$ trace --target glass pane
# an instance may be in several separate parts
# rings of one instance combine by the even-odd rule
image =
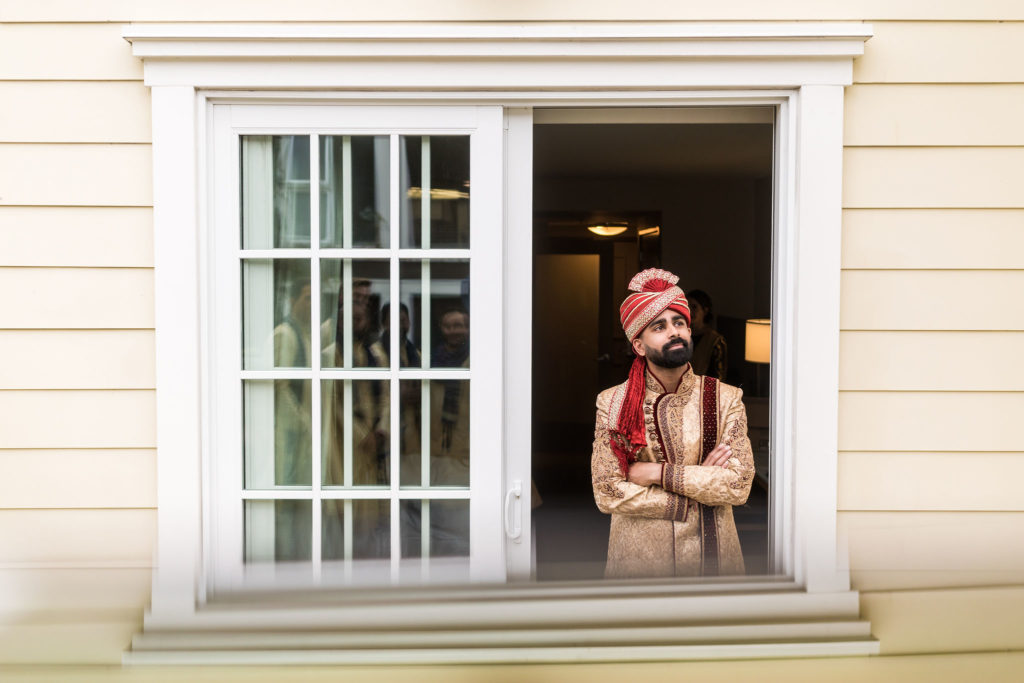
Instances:
[[[469,248],[470,223],[470,138],[466,136],[402,136],[400,154],[401,204],[401,246],[405,248]]]
[[[322,259],[321,264],[321,315],[320,334],[322,353],[322,368],[374,368],[387,369],[389,365],[386,344],[381,343],[381,307],[388,302],[390,294],[389,262],[380,260]],[[350,293],[351,315],[346,315],[346,293]]]
[[[311,368],[310,358],[311,304],[310,265],[307,260],[289,259],[261,260],[245,260],[242,266],[243,329],[243,365],[245,369]]]
[[[322,505],[322,520],[323,536],[321,552],[323,560],[360,559],[390,558],[390,500],[323,500]],[[347,539],[351,539],[350,546]]]
[[[408,335],[401,340],[402,347],[408,349],[406,355],[411,358],[419,356],[422,367],[443,368],[469,368],[469,262],[465,260],[433,260],[403,260],[400,265],[400,300],[410,320]]]
[[[389,187],[390,140],[388,136],[322,136],[320,140],[320,242],[322,247],[339,248],[365,247],[372,248],[389,248]],[[346,240],[346,229],[351,232]]]
[[[470,481],[469,441],[470,437],[470,380],[403,380],[401,389],[402,403],[399,423],[402,430],[400,442],[401,450],[400,484],[404,487],[433,486],[448,486],[467,487]],[[426,411],[418,409],[422,405],[428,406]]]
[[[403,558],[420,557],[456,557],[469,555],[470,525],[469,500],[438,500],[401,500],[401,541]],[[424,528],[430,529],[427,534],[422,533]]]
[[[322,479],[324,487],[355,486],[388,486],[390,482],[390,382],[386,380],[321,380],[322,427]]]
[[[245,562],[250,563],[264,562],[311,561],[312,505],[310,500],[246,500],[244,504],[244,546]]]
[[[310,161],[309,136],[243,136],[241,144],[242,224],[242,247],[248,249],[310,247]]]
[[[246,489],[264,489],[278,487],[311,487],[311,380],[297,379],[247,381],[243,382],[244,440],[244,479]]]

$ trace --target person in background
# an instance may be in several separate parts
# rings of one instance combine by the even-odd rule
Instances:
[[[400,303],[399,316],[399,330],[400,334],[399,349],[400,367],[418,367],[422,365],[420,352],[416,346],[408,337],[411,326],[409,310],[405,303]],[[390,353],[390,303],[385,303],[381,310],[381,319],[383,330],[380,341],[386,351]]]
[[[691,365],[695,374],[714,377],[722,381],[726,379],[728,367],[727,357],[728,353],[726,340],[713,326],[714,317],[712,300],[706,292],[696,289],[688,291],[686,295],[690,305],[693,354]]]

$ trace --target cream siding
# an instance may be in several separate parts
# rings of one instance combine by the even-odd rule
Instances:
[[[152,209],[148,208],[104,207],[21,207],[0,206],[0,266],[32,266],[153,267]]]
[[[978,588],[1024,583],[1023,502],[1018,491],[1024,468],[1020,354],[1024,315],[1015,298],[1024,290],[1024,127],[1024,5],[1015,0],[921,2],[901,0],[822,3],[815,0],[748,0],[696,5],[575,0],[552,4],[383,1],[344,7],[328,0],[147,3],[61,0],[45,3],[4,3],[0,40],[0,98],[8,104],[0,114],[0,289],[17,295],[0,298],[0,351],[20,361],[0,371],[0,591],[0,662],[118,662],[146,606],[155,516],[151,179],[148,95],[119,25],[126,21],[660,19],[697,20],[870,20],[876,33],[856,63],[846,102],[841,322],[839,520],[848,540],[852,581],[863,593],[863,609],[886,654],[1024,648],[1018,616],[1024,607],[1019,588]],[[934,672],[970,676],[1024,663],[1018,654],[1000,657],[888,658],[831,664],[843,681],[909,670],[915,660]],[[776,674],[816,681],[826,663],[809,661],[686,665],[687,673]],[[672,670],[670,664],[586,667],[587,681],[644,666],[653,674]]]

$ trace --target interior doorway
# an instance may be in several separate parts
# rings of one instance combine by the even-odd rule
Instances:
[[[534,143],[533,435],[532,472],[542,503],[534,512],[537,580],[599,579],[603,576],[610,518],[596,509],[591,488],[590,463],[597,392],[625,381],[633,355],[617,315],[630,278],[641,269],[660,266],[677,274],[684,292],[703,291],[711,301],[709,326],[725,337],[728,351],[720,368],[705,371],[743,389],[757,473],[747,505],[734,509],[748,575],[769,574],[769,517],[771,478],[768,463],[770,389],[767,369],[745,358],[746,320],[771,318],[774,109],[733,107],[729,108],[535,110]]]

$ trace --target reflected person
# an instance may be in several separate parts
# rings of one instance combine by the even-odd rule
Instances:
[[[386,486],[389,482],[389,457],[390,398],[386,381],[375,379],[351,379],[351,424],[345,424],[345,380],[326,381],[323,397],[323,443],[324,459],[322,473],[324,486],[341,486],[345,484],[344,457],[346,439],[351,439],[352,453],[351,483],[355,486]],[[388,357],[372,324],[374,295],[371,280],[357,279],[352,284],[351,338],[351,368],[389,368]],[[358,503],[358,513],[353,521],[353,552],[355,558],[388,557],[389,547],[388,501],[372,500]],[[341,556],[342,503],[328,500],[324,502],[324,557],[334,559]],[[323,367],[344,367],[344,291],[340,290],[338,297],[334,342],[324,349],[322,359]]]
[[[300,379],[274,380],[274,486],[309,486],[311,482],[311,382]],[[288,309],[282,321],[275,328],[273,334],[274,368],[310,368],[311,288],[308,278],[290,281],[288,288]],[[311,524],[308,513],[293,503],[282,501],[275,505],[275,559],[280,561],[309,559]]]

